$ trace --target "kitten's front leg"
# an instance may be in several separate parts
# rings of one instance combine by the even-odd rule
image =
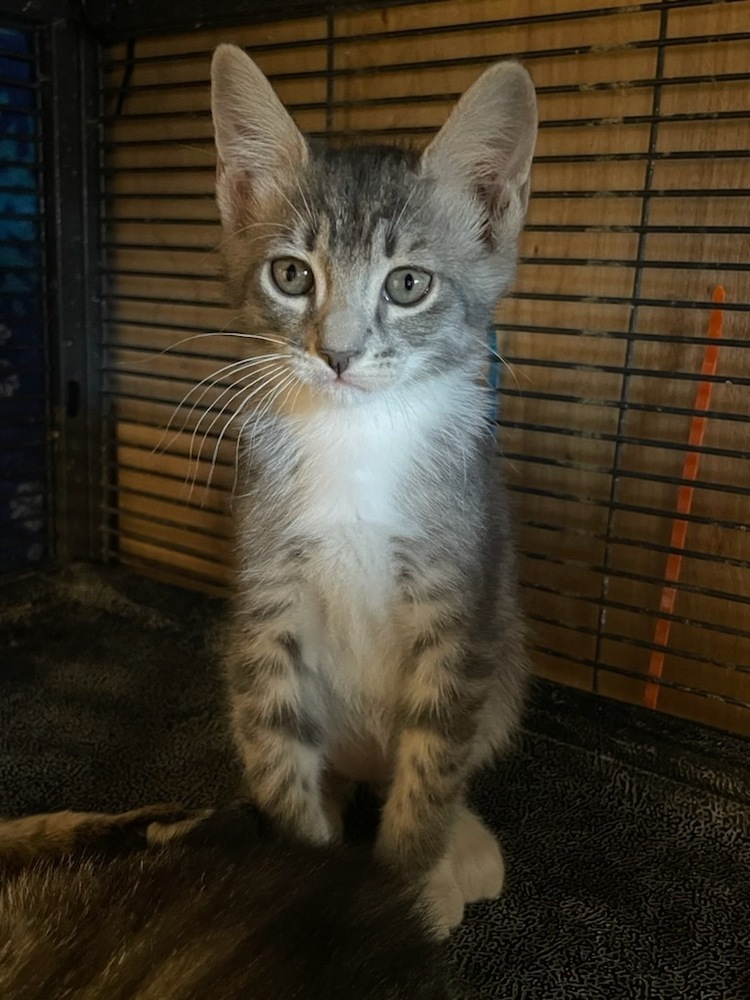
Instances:
[[[377,847],[380,856],[408,870],[425,872],[433,868],[444,854],[466,783],[472,740],[476,731],[477,693],[462,671],[466,647],[464,629],[454,609],[413,605],[406,610],[412,621],[412,647],[404,668],[406,675],[401,689],[399,709],[399,727],[394,776],[383,811]]]
[[[427,896],[440,931],[446,932],[462,920],[464,902],[498,893],[502,884],[503,865],[499,847],[491,833],[463,805],[465,787],[469,776],[480,708],[485,700],[483,678],[466,669],[469,648],[467,630],[456,608],[434,607],[413,608],[413,620],[421,625],[413,641],[407,677],[401,693],[401,728],[398,740],[394,777],[384,806],[377,847],[379,855],[409,872],[427,874]]]
[[[236,742],[242,756],[247,784],[254,802],[285,831],[306,841],[321,843],[331,839],[332,829],[323,807],[320,785],[323,761],[324,731],[323,707],[310,671],[302,659],[300,638],[289,627],[289,621],[271,617],[262,622],[238,621],[227,663],[233,726]]]
[[[434,729],[431,723],[412,722],[405,727],[399,738],[394,775],[383,809],[377,847],[380,856],[409,871],[424,872],[432,868],[446,851],[450,832],[462,797],[466,777],[462,763],[467,755],[463,748],[452,739]]]
[[[441,937],[462,921],[465,899],[450,856],[450,834],[456,823],[465,781],[463,765],[464,752],[458,745],[427,726],[413,725],[403,731],[399,739],[394,776],[382,813],[375,853],[384,861],[395,865],[410,876],[424,879],[425,899]]]

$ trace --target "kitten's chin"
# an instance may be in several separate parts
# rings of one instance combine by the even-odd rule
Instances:
[[[346,408],[355,406],[364,402],[374,394],[378,387],[356,381],[339,378],[331,379],[309,379],[298,378],[297,388],[275,403],[276,409],[281,413],[290,416],[300,416],[327,406]]]
[[[368,384],[358,380],[354,377],[344,376],[325,382],[322,387],[322,391],[332,399],[344,401],[360,399],[372,391],[372,387]]]
[[[381,387],[369,380],[354,374],[347,374],[330,379],[315,379],[309,386],[321,399],[341,406],[354,405],[365,400]]]

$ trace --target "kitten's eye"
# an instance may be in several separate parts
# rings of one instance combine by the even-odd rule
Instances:
[[[393,270],[386,278],[384,290],[388,299],[401,306],[410,306],[422,300],[431,287],[432,276],[429,272],[416,268],[402,267]]]
[[[291,296],[299,296],[308,294],[314,286],[314,274],[308,265],[303,261],[296,258],[286,257],[274,260],[271,264],[271,274],[274,282],[281,292]]]

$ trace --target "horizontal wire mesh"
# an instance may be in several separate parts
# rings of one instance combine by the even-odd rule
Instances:
[[[124,561],[162,577],[222,592],[231,576],[231,546],[226,511],[234,476],[235,438],[226,421],[231,405],[231,379],[193,387],[236,356],[232,317],[225,308],[216,248],[220,238],[213,201],[214,163],[208,88],[210,53],[219,40],[245,44],[306,132],[332,138],[424,143],[443,121],[456,97],[496,58],[523,59],[537,83],[541,121],[531,201],[516,283],[497,315],[497,333],[504,362],[498,422],[507,478],[518,504],[523,585],[539,673],[635,702],[656,685],[660,708],[750,733],[750,542],[748,438],[750,363],[747,336],[747,236],[750,3],[676,0],[635,5],[538,4],[531,15],[520,0],[498,7],[479,0],[440,0],[249,27],[143,39],[105,51],[102,63],[105,102],[104,171],[107,189],[102,277],[107,313],[105,381],[115,428],[107,515],[112,549]],[[725,288],[724,323],[715,372],[704,370],[713,290]],[[689,446],[698,393],[709,390],[704,435]],[[654,653],[667,653],[660,675],[653,670]],[[674,540],[677,521],[687,530],[680,545]],[[686,473],[688,451],[700,465]],[[677,507],[690,490],[690,509]]]

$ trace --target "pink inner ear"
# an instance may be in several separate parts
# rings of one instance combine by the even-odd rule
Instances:
[[[225,194],[226,201],[230,214],[230,220],[225,219],[225,225],[228,221],[237,230],[244,228],[255,218],[256,201],[253,191],[252,181],[249,172],[245,170],[229,169],[220,159],[217,163],[217,185],[220,184]]]
[[[509,203],[505,186],[499,182],[495,183],[478,183],[475,187],[475,192],[485,211],[485,216],[482,231],[482,239],[492,251],[497,249],[495,230],[495,225],[502,217],[507,210]]]

